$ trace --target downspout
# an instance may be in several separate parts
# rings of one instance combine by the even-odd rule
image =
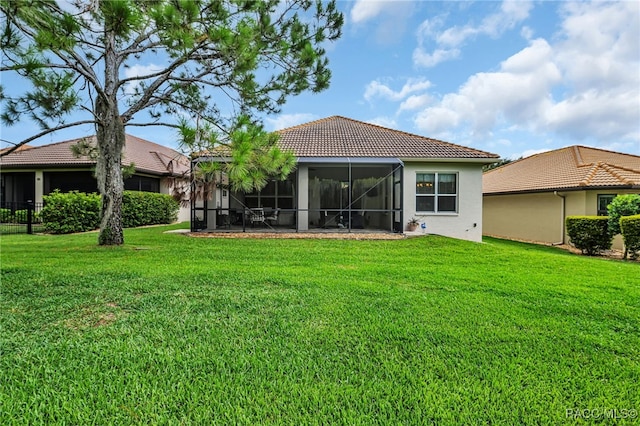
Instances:
[[[564,245],[565,243],[565,222],[566,196],[561,194],[557,191],[554,191],[554,195],[562,199],[561,210],[561,237],[560,242],[556,243],[552,243],[552,245]]]

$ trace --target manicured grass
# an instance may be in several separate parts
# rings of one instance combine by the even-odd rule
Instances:
[[[4,223],[0,223],[0,235],[11,234],[27,234],[27,224]],[[44,225],[37,223],[39,224],[32,224],[32,232],[36,233],[37,232],[44,232]]]
[[[576,412],[588,423],[631,423],[640,406],[640,270],[639,264],[576,256],[551,248],[489,239],[482,245],[432,236],[394,241],[199,239],[161,232],[172,227],[125,230],[126,246],[115,248],[96,247],[97,234],[65,236],[3,236],[1,241],[0,358],[0,424],[508,424],[574,424]]]

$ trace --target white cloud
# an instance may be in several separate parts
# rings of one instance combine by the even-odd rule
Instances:
[[[357,24],[362,23],[376,17],[386,8],[392,7],[392,4],[389,2],[381,1],[361,0],[357,0],[351,10],[350,15],[352,21]]]
[[[438,134],[456,126],[479,138],[488,138],[498,129],[524,130],[555,139],[562,137],[575,144],[585,140],[594,140],[601,144],[622,143],[635,145],[633,150],[637,152],[640,141],[640,2],[590,3],[578,2],[560,6],[564,14],[561,30],[553,36],[552,42],[542,39],[531,40],[526,48],[503,61],[497,71],[478,73],[470,77],[456,92],[445,94],[417,113],[413,121],[417,127],[428,134]]]
[[[377,80],[370,82],[365,89],[364,98],[369,101],[376,97],[380,97],[387,100],[396,101],[401,101],[411,94],[417,92],[424,91],[431,87],[431,82],[422,78],[417,79],[409,79],[403,86],[400,91],[395,91],[385,84],[384,84]]]
[[[268,117],[264,120],[271,126],[271,131],[279,130],[294,126],[319,119],[317,115],[309,113],[298,113],[294,114],[282,114],[274,118]]]
[[[153,64],[141,65],[137,64],[124,69],[124,74],[125,78],[142,77],[156,73],[164,69],[165,67],[151,63]],[[124,86],[125,93],[130,94],[134,93],[135,89],[140,85],[140,80],[135,80],[126,84],[125,88]]]
[[[369,0],[357,0],[351,10],[350,13],[351,22],[357,26],[361,26],[370,21],[376,20],[375,38],[377,43],[387,45],[395,43],[400,40],[406,29],[407,22],[411,16],[414,9],[413,3],[409,1]]]
[[[388,128],[397,128],[397,122],[392,118],[387,117],[383,116],[380,116],[366,121],[366,122],[380,126]]]
[[[532,156],[538,154],[550,151],[552,149],[543,148],[541,149],[532,149],[526,150],[519,155],[517,155],[513,158],[514,160],[521,157],[524,158]]]
[[[477,25],[469,24],[462,26],[456,26],[448,28],[443,31],[437,31],[443,26],[445,18],[441,16],[434,19],[424,21],[420,26],[417,33],[418,45],[413,54],[414,65],[422,67],[432,67],[442,62],[457,58],[460,54],[460,48],[468,39],[482,35],[498,38],[506,31],[512,29],[521,22],[528,18],[532,5],[530,1],[504,1],[499,11],[487,16]],[[431,54],[425,46],[427,41],[436,41],[436,47]]]
[[[593,4],[569,3],[562,11],[567,15],[562,25],[564,38],[558,45],[557,61],[565,69],[567,76],[578,91],[596,87],[602,89],[609,90],[613,87],[622,87],[633,84],[640,87],[639,57],[640,47],[640,2],[616,2],[614,3],[597,3]]]
[[[561,80],[561,74],[551,61],[552,53],[551,47],[543,40],[534,40],[530,46],[503,62],[499,72],[476,74],[470,77],[457,93],[448,94],[443,97],[439,105],[426,109],[416,116],[416,125],[421,129],[427,131],[440,131],[442,126],[434,122],[432,115],[435,111],[440,116],[457,116],[460,123],[467,123],[476,134],[487,134],[501,120],[506,119],[518,122],[535,121],[548,107],[551,101],[550,89]],[[444,114],[444,110],[450,110],[450,114]]]
[[[531,40],[534,36],[534,30],[531,28],[527,26],[523,26],[520,32],[520,35],[526,40]]]
[[[545,114],[546,122],[550,130],[576,138],[582,139],[592,137],[602,140],[609,140],[619,138],[640,140],[640,104],[638,91],[630,91],[614,93],[592,89],[588,91],[572,96],[550,107]]]
[[[428,94],[423,94],[421,95],[412,95],[410,96],[400,104],[399,112],[407,110],[416,110],[424,107],[432,101],[432,97]]]
[[[423,49],[414,49],[413,56],[413,63],[424,67],[429,68],[433,67],[442,62],[448,61],[460,57],[460,49],[452,49],[448,50],[444,49],[436,49],[432,54],[428,53]]]

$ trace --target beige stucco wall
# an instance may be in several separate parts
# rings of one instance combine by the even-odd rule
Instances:
[[[563,226],[562,211],[562,199],[552,193],[538,193],[532,194],[497,195],[484,197],[483,217],[483,234],[512,239],[550,243],[560,243],[562,239]]]
[[[421,223],[425,223],[427,233],[440,235],[478,242],[482,241],[482,231],[483,227],[482,208],[483,203],[482,192],[482,164],[470,163],[418,163],[405,160],[403,180],[404,185],[403,198],[405,227],[410,218],[416,217]],[[420,172],[433,172],[458,173],[458,213],[416,213],[416,175]]]
[[[616,195],[631,193],[637,193],[637,190],[587,190],[583,191],[573,191],[559,192],[564,198],[564,215],[563,210],[562,198],[551,192],[530,194],[484,195],[483,222],[483,234],[506,238],[539,242],[551,244],[568,243],[569,239],[564,230],[564,221],[567,216],[582,215],[597,215],[597,195],[611,194]],[[623,245],[621,237],[616,235],[613,242],[613,249],[622,249]]]

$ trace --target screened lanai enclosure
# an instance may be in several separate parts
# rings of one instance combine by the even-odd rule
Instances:
[[[244,193],[230,191],[226,176],[219,176],[217,185],[203,198],[192,200],[191,231],[242,231],[246,232],[259,231],[288,232],[307,231],[342,232],[372,231],[401,232],[403,220],[402,205],[402,161],[390,158],[317,158],[298,158],[298,168],[283,181],[272,180],[259,192]],[[198,167],[198,161],[212,161],[204,156],[193,161],[193,167]]]

